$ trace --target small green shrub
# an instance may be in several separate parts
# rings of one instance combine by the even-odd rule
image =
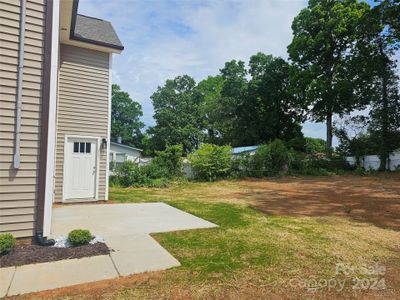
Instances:
[[[283,141],[278,139],[275,139],[274,141],[269,144],[268,145],[268,153],[270,157],[271,163],[270,163],[272,170],[273,174],[277,174],[280,172],[287,170],[289,162],[289,152],[285,145]]]
[[[322,139],[318,138],[305,137],[305,152],[309,154],[320,153],[322,153],[326,151],[326,141]]]
[[[170,177],[176,177],[181,176],[182,168],[182,163],[183,149],[182,145],[174,145],[170,146],[167,146],[164,151],[156,151],[156,157],[152,160],[152,164],[158,168],[156,169],[162,170],[162,173],[156,177],[157,176],[152,176],[153,178]]]
[[[69,242],[74,246],[86,245],[87,244],[93,239],[93,237],[90,231],[85,229],[77,229],[73,230],[69,233],[68,238]]]
[[[232,177],[236,178],[240,178],[252,176],[251,168],[252,156],[248,153],[241,153],[232,158],[231,166],[231,170],[230,172]]]
[[[250,173],[252,177],[261,177],[269,175],[269,170],[271,169],[270,164],[271,164],[270,159],[268,152],[268,146],[266,145],[260,145],[250,161]]]
[[[283,142],[281,140],[277,139],[267,145],[260,145],[257,150],[252,159],[251,165],[252,175],[256,177],[259,177],[276,175],[284,171],[286,171],[289,166],[290,160],[290,153]]]
[[[0,234],[0,254],[6,253],[16,246],[16,239],[12,234],[8,233],[3,233],[5,234]]]
[[[168,168],[156,158],[152,159],[147,165],[141,167],[144,176],[145,176],[150,179],[168,178],[171,177]]]
[[[292,138],[292,139],[286,142],[286,146],[288,149],[292,149],[297,152],[303,152],[303,154],[306,150],[306,140],[304,137],[300,136],[298,137]]]
[[[140,186],[148,184],[149,179],[146,173],[146,169],[144,167],[140,167],[137,163],[128,160],[124,162],[117,167],[116,174],[117,179],[113,179],[120,185],[124,187],[135,186]]]
[[[231,165],[232,154],[231,151],[232,150],[230,146],[219,146],[211,144],[202,144],[198,150],[191,154],[188,158],[193,168],[195,175],[195,177],[202,180],[213,181],[220,178],[226,177],[229,173]]]
[[[291,149],[288,154],[289,160],[289,169],[290,171],[294,171],[296,172],[304,170],[307,166],[306,165],[306,160],[305,162],[306,155],[302,152],[295,151]]]
[[[119,181],[119,177],[115,175],[110,175],[109,178],[109,186],[112,187],[119,187],[120,185]]]

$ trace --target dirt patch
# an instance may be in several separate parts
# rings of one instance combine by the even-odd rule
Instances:
[[[373,224],[380,227],[400,230],[400,174],[385,175],[369,177],[345,176],[298,178],[292,177],[262,180],[247,180],[239,183],[249,189],[241,194],[250,200],[255,207],[269,214],[280,215],[303,216],[346,216],[356,220]]]
[[[18,245],[7,254],[0,256],[0,266],[2,267],[17,266],[29,264],[56,261],[68,259],[80,258],[101,255],[106,255],[110,252],[106,244],[102,243],[97,243],[92,245],[87,245],[69,248],[64,248],[46,247],[35,245]]]

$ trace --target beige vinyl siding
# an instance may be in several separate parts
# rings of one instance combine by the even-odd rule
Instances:
[[[55,184],[55,202],[62,202],[63,184],[64,160],[64,151],[65,135],[74,136],[86,136],[102,138],[107,138],[108,122],[109,54],[102,52],[66,45],[61,45],[60,50],[60,62],[58,96],[57,117],[57,134],[56,157]],[[104,200],[106,188],[106,149],[100,150],[99,173],[99,181],[98,200]]]
[[[10,232],[18,237],[32,236],[34,232],[36,202],[37,198],[38,182],[39,144],[40,137],[41,115],[41,105],[43,62],[45,10],[45,0],[28,0],[26,14],[25,51],[23,85],[21,137],[21,166],[19,170],[13,170],[12,165],[13,161],[16,113],[15,115],[16,97],[18,51],[20,13],[19,0],[0,0],[0,132],[0,232]]]

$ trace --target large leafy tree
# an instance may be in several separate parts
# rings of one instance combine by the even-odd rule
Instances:
[[[120,86],[116,84],[112,84],[112,101],[111,124],[111,136],[115,138],[118,137],[122,137],[123,142],[130,145],[139,146],[140,141],[142,136],[141,130],[144,126],[143,122],[140,121],[140,118],[143,114],[141,105],[137,102],[132,100],[127,92],[121,90]]]
[[[395,38],[399,41],[400,39],[400,0],[375,0],[376,5],[373,9],[379,11],[382,18],[382,23],[388,26],[386,34],[387,33]]]
[[[151,136],[151,143],[154,150],[163,150],[169,145],[182,145],[184,153],[190,152],[194,149],[196,149],[204,137],[203,128],[203,121],[200,111],[200,106],[202,99],[197,93],[195,89],[196,83],[193,78],[187,75],[179,76],[172,80],[167,80],[164,86],[158,88],[156,92],[151,97],[155,112],[154,117],[156,124],[154,127],[150,128],[148,132]]]
[[[350,112],[354,109],[360,108],[366,103],[362,102],[363,97],[358,97],[360,93],[355,91],[355,87],[363,87],[354,82],[363,71],[354,61],[354,49],[364,40],[360,37],[364,28],[360,28],[361,21],[370,9],[369,4],[355,0],[309,0],[308,7],[302,10],[292,23],[293,39],[288,48],[289,55],[294,65],[291,76],[294,89],[304,100],[305,106],[310,108],[310,115],[313,120],[319,122],[325,121],[327,130],[327,147],[332,148],[332,119],[334,114],[340,115]]]
[[[357,115],[355,116],[347,116],[335,122],[334,129],[335,134],[339,140],[340,144],[336,149],[337,152],[345,156],[355,156],[358,166],[360,162],[360,158],[364,155],[372,154],[376,153],[377,149],[375,141],[371,137],[368,131],[370,121],[369,116]]]
[[[226,62],[224,67],[220,70],[221,76],[223,79],[223,86],[221,90],[220,106],[221,110],[219,115],[220,119],[219,124],[219,130],[221,133],[223,144],[230,144],[233,146],[239,146],[248,144],[246,132],[248,124],[247,123],[248,108],[246,105],[247,92],[248,90],[247,71],[245,67],[245,63],[242,61],[231,60],[233,61]]]
[[[385,171],[390,152],[400,147],[400,105],[399,78],[396,74],[396,61],[394,55],[400,46],[399,26],[400,22],[400,1],[386,0],[388,1],[381,1],[379,5],[374,7],[371,11],[365,23],[366,27],[375,29],[369,31],[368,37],[370,41],[368,49],[369,51],[371,81],[374,93],[371,98],[370,125],[370,132],[372,137],[377,141],[381,163],[380,169]]]
[[[196,88],[199,96],[203,98],[203,102],[201,100],[200,113],[204,119],[204,125],[206,129],[207,133],[206,139],[208,143],[217,144],[221,144],[222,137],[221,124],[224,108],[221,104],[221,92],[223,87],[224,81],[221,75],[215,76],[208,76],[208,78],[203,80],[199,82]]]
[[[301,110],[301,106],[297,99],[289,90],[290,81],[289,80],[289,64],[281,58],[261,53],[251,56],[249,64],[250,68],[249,71],[251,78],[249,85],[248,99],[246,105],[250,113],[248,114],[247,121],[250,127],[247,133],[253,140],[253,144],[264,143],[276,139],[288,140],[302,136],[300,123],[302,119]]]

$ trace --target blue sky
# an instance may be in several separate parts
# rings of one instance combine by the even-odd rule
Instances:
[[[114,55],[113,64],[113,82],[118,84],[143,106],[143,120],[147,126],[154,125],[153,110],[150,97],[153,92],[168,79],[184,74],[188,74],[199,81],[210,75],[216,75],[225,62],[232,59],[248,60],[250,56],[260,51],[265,53],[287,58],[286,48],[292,38],[291,21],[308,2],[304,0],[147,0],[79,0],[79,13],[111,21],[125,47],[121,55]],[[307,122],[303,127],[303,131],[306,136],[325,138],[325,125]]]

